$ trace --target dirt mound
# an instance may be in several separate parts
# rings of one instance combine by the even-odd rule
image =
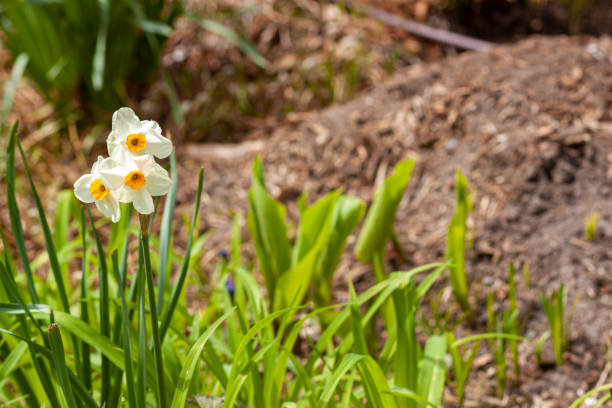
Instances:
[[[231,209],[246,212],[251,160],[257,152],[263,156],[268,185],[275,196],[291,204],[303,189],[310,192],[311,200],[341,186],[349,193],[369,200],[373,185],[381,180],[398,160],[411,155],[419,158],[396,223],[402,244],[409,256],[408,264],[392,259],[398,269],[442,258],[446,229],[454,208],[453,173],[457,167],[466,174],[477,194],[472,218],[475,240],[467,262],[472,291],[483,321],[485,293],[494,289],[500,303],[506,295],[507,266],[512,258],[530,265],[532,289],[528,291],[519,277],[520,299],[528,336],[541,335],[548,327],[538,299],[540,289],[567,285],[573,312],[571,331],[572,346],[563,367],[544,371],[538,368],[531,348],[523,350],[521,376],[503,400],[490,402],[510,406],[565,407],[581,392],[607,379],[606,352],[612,321],[609,313],[612,302],[612,206],[609,202],[612,194],[612,42],[611,38],[533,38],[515,45],[500,47],[485,53],[469,53],[433,64],[409,67],[374,90],[345,105],[332,107],[320,113],[293,115],[269,140],[232,146],[186,146],[181,153],[185,166],[180,177],[184,178],[202,164],[207,170],[203,216],[206,227],[217,229],[212,242],[218,249],[227,242]],[[473,376],[467,398],[482,407],[485,396],[495,395],[491,362]],[[364,266],[345,263],[337,276],[340,286],[348,274],[355,281],[371,274]],[[584,217],[594,210],[601,214],[594,242],[584,239]]]

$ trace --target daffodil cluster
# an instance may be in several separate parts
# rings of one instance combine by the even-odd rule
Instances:
[[[85,203],[96,203],[97,208],[114,222],[118,222],[120,218],[119,202],[131,203],[138,212],[145,215],[154,212],[153,196],[167,195],[172,183],[167,171],[157,163],[154,158],[164,159],[171,154],[173,147],[171,141],[163,136],[160,126],[154,121],[140,120],[131,108],[123,107],[114,113],[112,119],[112,130],[107,140],[108,158],[98,157],[89,174],[82,175],[74,184],[74,193],[79,200]]]

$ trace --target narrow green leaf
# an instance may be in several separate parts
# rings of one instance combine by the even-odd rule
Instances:
[[[357,297],[353,286],[351,281],[348,281],[349,285],[350,301],[351,301],[350,308],[351,319],[354,342],[353,349],[355,353],[362,355],[369,355],[366,343],[365,334],[364,329],[361,322],[361,315],[357,301]]]
[[[368,356],[365,355],[353,354],[346,354],[340,363],[333,373],[327,380],[323,386],[323,391],[320,398],[319,406],[324,406],[329,403],[342,377],[358,363]]]
[[[219,35],[235,45],[242,51],[257,65],[264,68],[268,65],[268,61],[257,51],[255,47],[250,41],[234,32],[232,29],[212,20],[203,18],[191,13],[187,13],[188,17],[197,22],[205,29],[211,32]]]
[[[173,288],[167,307],[163,316],[160,328],[160,334],[162,343],[166,334],[176,308],[188,271],[191,254],[194,230],[195,230],[200,208],[201,197],[203,186],[203,177],[204,173],[203,168],[199,171],[198,185],[195,205],[191,222],[185,254],[177,280]]]
[[[92,218],[89,206],[86,206],[88,216],[95,241],[97,250],[98,258],[99,286],[99,295],[100,299],[99,306],[100,330],[101,335],[110,340],[110,314],[108,280],[108,270],[106,256],[103,247]],[[108,358],[103,352],[102,361],[102,406],[106,403],[107,399],[110,395],[110,377],[111,371]]]
[[[137,285],[138,299],[138,316],[139,344],[139,353],[137,379],[137,399],[139,408],[146,408],[146,392],[147,386],[146,382],[147,362],[147,338],[146,323],[145,300],[146,294],[144,277],[142,273],[144,261],[143,247],[142,240],[139,240],[139,273],[140,277],[135,280],[135,285]]]
[[[123,325],[123,331],[122,335],[123,341],[123,346],[125,361],[125,370],[128,400],[128,406],[131,408],[136,408],[135,383],[133,372],[132,347],[131,336],[131,328],[127,304],[125,298],[125,292],[123,288],[119,289],[119,294],[121,301],[121,318]],[[113,269],[115,273],[117,281],[121,281],[116,250],[112,255]]]
[[[2,105],[0,123],[0,133],[4,133],[6,118],[11,108],[15,92],[18,84],[22,77],[29,60],[27,53],[20,53],[15,59],[11,72],[10,79],[4,84],[4,95]]]
[[[396,386],[391,386],[391,394],[397,397],[409,399],[412,401],[420,403],[425,405],[430,406],[435,408],[440,406],[432,403],[423,398],[414,392],[408,389],[402,387]]]
[[[606,384],[595,388],[587,392],[573,402],[569,407],[570,408],[578,408],[584,401],[593,396],[601,392],[612,390],[612,383],[608,384]]]
[[[11,314],[25,314],[29,312],[32,313],[37,313],[35,312],[50,314],[51,310],[50,306],[42,304],[29,304],[25,309],[21,304],[11,303],[6,303],[0,302],[0,313]]]
[[[446,259],[454,261],[450,269],[450,275],[453,292],[458,302],[464,311],[470,310],[465,266],[466,237],[467,225],[467,217],[471,210],[472,204],[468,192],[469,185],[466,177],[457,169],[456,174],[455,188],[457,199],[455,212],[450,222],[447,239]]]
[[[190,349],[185,360],[172,401],[171,408],[181,408],[185,407],[185,403],[193,375],[197,372],[196,368],[202,352],[207,343],[208,340],[219,326],[235,311],[232,309],[215,321],[197,340]]]
[[[158,403],[160,407],[166,406],[166,389],[164,383],[165,381],[164,376],[163,359],[161,347],[162,342],[159,331],[159,323],[156,305],[155,288],[151,264],[149,242],[149,234],[145,227],[146,224],[142,221],[149,217],[140,213],[141,225],[141,239],[144,257],[145,273],[149,304],[150,321],[153,340],[153,352],[155,360],[155,367],[157,375],[157,391]]]
[[[25,274],[32,302],[39,303],[38,297],[35,289],[32,272],[30,267],[30,263],[25,245],[25,239],[18,206],[15,194],[15,146],[17,138],[17,123],[14,123],[10,129],[9,140],[7,145],[6,164],[7,199],[12,230],[14,239],[21,262],[22,268]]]
[[[27,177],[30,183],[31,191],[35,201],[43,233],[46,248],[49,258],[51,268],[58,290],[63,310],[68,313],[70,312],[70,308],[63,275],[62,275],[52,234],[39,196],[33,182],[25,154],[18,139],[16,143],[21,155]]]
[[[91,80],[94,90],[101,91],[104,85],[105,70],[106,64],[106,54],[110,9],[109,0],[98,0],[98,3],[100,11],[100,23],[98,27],[98,31],[95,48],[93,56]]]
[[[170,171],[172,179],[172,186],[165,200],[165,204],[161,222],[159,252],[158,281],[158,293],[157,306],[159,311],[163,310],[164,304],[164,297],[167,277],[168,273],[169,259],[171,248],[172,228],[172,224],[176,200],[176,196],[178,177],[175,154],[173,151],[170,157]]]
[[[28,350],[28,345],[24,342],[19,342],[11,352],[8,356],[3,355],[3,361],[0,367],[0,388],[4,385],[13,371],[19,366],[21,360]]]
[[[80,230],[82,242],[82,262],[81,266],[82,270],[81,277],[80,317],[84,323],[89,324],[89,316],[87,296],[87,271],[88,267],[87,258],[88,251],[87,246],[87,237],[85,208],[82,204],[80,214]],[[91,379],[91,371],[90,348],[88,343],[82,341],[80,349],[82,354],[81,357],[81,367],[79,367],[79,376],[84,385],[85,389],[91,392],[92,388]]]
[[[58,377],[64,396],[69,408],[75,408],[77,407],[68,373],[68,369],[65,361],[64,348],[60,332],[60,328],[58,324],[53,324],[48,328],[50,348],[55,367],[55,371]]]

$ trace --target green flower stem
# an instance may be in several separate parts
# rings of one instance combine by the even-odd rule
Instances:
[[[145,264],[145,273],[147,286],[150,311],[151,323],[153,334],[153,348],[158,379],[158,389],[159,407],[166,407],[166,403],[164,383],[164,376],[163,363],[161,351],[161,346],[156,302],[149,246],[149,234],[148,229],[149,217],[140,213],[141,235]]]

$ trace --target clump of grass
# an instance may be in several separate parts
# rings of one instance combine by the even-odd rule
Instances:
[[[563,284],[557,290],[553,291],[549,298],[543,290],[540,298],[548,319],[550,330],[549,334],[552,339],[555,358],[555,363],[559,366],[563,364],[563,354],[568,343],[568,338],[565,311],[567,300],[567,291]]]
[[[585,234],[588,241],[593,241],[595,237],[596,230],[597,224],[599,217],[599,213],[595,211],[591,213],[586,217],[585,218]]]

